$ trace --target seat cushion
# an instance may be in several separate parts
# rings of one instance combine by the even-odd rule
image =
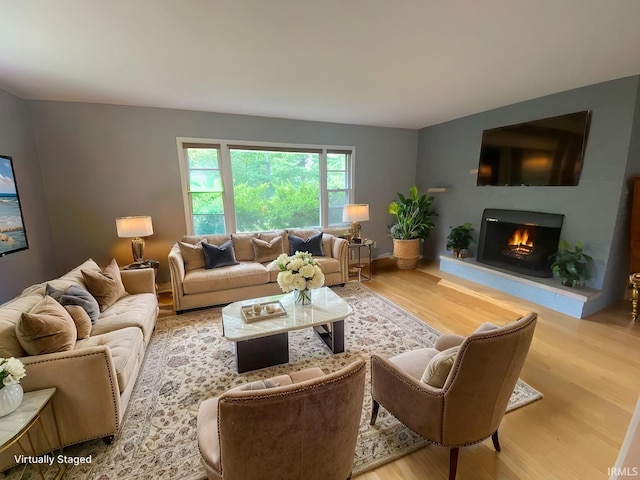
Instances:
[[[266,268],[261,264],[254,262],[241,262],[237,265],[217,268],[215,269],[199,269],[187,272],[183,283],[183,287],[185,294],[194,294],[225,290],[234,288],[264,284],[269,282],[269,274]]]
[[[149,338],[154,327],[157,315],[157,300],[155,295],[151,293],[138,294],[128,295],[122,298],[100,315],[99,318],[93,326],[91,332],[92,336],[99,335],[110,332],[129,327],[135,327],[141,329],[145,338]]]
[[[143,339],[142,332],[139,328],[131,327],[126,328],[103,334],[94,336],[76,343],[76,349],[84,348],[92,346],[100,346],[104,345],[109,347],[115,368],[118,382],[119,391],[123,392],[131,380],[135,381],[139,369],[144,357],[145,349]]]
[[[395,365],[401,370],[418,380],[420,380],[427,366],[433,357],[435,357],[440,352],[433,348],[422,348],[419,349],[403,353],[390,358],[389,361]]]

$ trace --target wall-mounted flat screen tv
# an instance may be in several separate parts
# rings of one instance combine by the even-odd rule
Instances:
[[[483,133],[477,179],[477,186],[493,185],[498,186],[574,186],[578,185],[583,165],[583,161],[591,115],[589,110],[486,130]]]
[[[0,155],[0,257],[16,252],[27,249],[28,245],[22,214],[12,163],[12,157]]]

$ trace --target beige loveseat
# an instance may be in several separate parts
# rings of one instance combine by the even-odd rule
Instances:
[[[173,246],[168,256],[174,305],[176,312],[197,308],[227,303],[240,300],[283,293],[276,280],[279,270],[275,258],[282,253],[292,254],[288,235],[293,235],[299,238],[306,239],[319,234],[318,230],[296,229],[224,235],[187,236]],[[343,284],[348,281],[348,241],[324,232],[321,236],[323,256],[313,255],[325,275],[325,286]],[[200,262],[194,260],[193,255],[203,255],[188,247],[203,242],[219,246],[229,241],[232,243],[234,256],[239,264],[206,269],[204,259]],[[269,251],[258,246],[270,243],[274,247]]]
[[[26,375],[20,382],[25,392],[52,387],[56,388],[53,403],[63,446],[102,437],[108,443],[118,431],[157,319],[158,309],[153,269],[128,270],[120,272],[125,291],[122,297],[99,314],[91,328],[89,337],[75,341],[75,345],[71,350],[35,355],[27,355],[16,335],[16,324],[20,323],[23,312],[31,313],[44,301],[46,285],[63,291],[72,285],[88,290],[82,272],[101,272],[100,267],[91,259],[59,278],[29,287],[19,296],[0,306],[0,357],[17,357],[25,364]],[[15,464],[14,455],[23,453],[15,446],[0,454],[0,471]],[[55,429],[50,409],[45,409],[43,420],[48,437],[56,440]],[[44,438],[38,434],[33,437],[39,454],[46,451]]]

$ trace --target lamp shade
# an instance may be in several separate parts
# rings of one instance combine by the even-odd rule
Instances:
[[[369,204],[348,204],[344,205],[342,222],[352,222],[369,221]]]
[[[117,233],[119,237],[126,238],[145,237],[153,234],[152,220],[150,216],[130,216],[126,217],[122,217],[116,218]]]

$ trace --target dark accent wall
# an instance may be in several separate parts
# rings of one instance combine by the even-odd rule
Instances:
[[[91,256],[101,265],[114,256],[120,265],[132,262],[130,240],[117,238],[115,217],[129,215],[151,215],[155,234],[147,238],[145,254],[160,261],[159,282],[169,282],[167,254],[174,243],[185,235],[186,230],[176,137],[189,137],[295,143],[355,146],[355,202],[370,204],[370,221],[362,223],[363,236],[377,240],[378,252],[391,252],[391,244],[387,228],[390,218],[386,211],[387,204],[395,197],[395,192],[407,190],[415,182],[418,130],[384,128],[166,109],[75,103],[32,101],[30,104],[47,202],[47,208],[51,219],[58,270],[63,273]]]
[[[594,257],[593,276],[588,285],[603,291],[595,307],[601,308],[623,297],[628,271],[628,214],[629,196],[628,179],[635,173],[640,173],[640,129],[639,76],[634,76],[543,97],[466,117],[420,130],[417,182],[420,187],[447,186],[453,189],[449,192],[437,194],[437,205],[440,215],[437,229],[427,246],[427,255],[434,258],[446,252],[445,247],[449,226],[472,222],[477,239],[483,208],[505,208],[565,214],[562,237],[571,243],[582,240],[586,251]],[[579,185],[574,187],[476,187],[476,174],[469,171],[478,167],[480,144],[483,130],[587,109],[592,111],[592,121],[584,161],[584,167]]]
[[[28,285],[54,277],[56,264],[49,219],[49,214],[46,203],[28,106],[26,102],[0,89],[0,154],[11,156],[19,194],[29,246],[27,250],[20,251],[0,258],[0,303],[5,302],[21,292]]]

